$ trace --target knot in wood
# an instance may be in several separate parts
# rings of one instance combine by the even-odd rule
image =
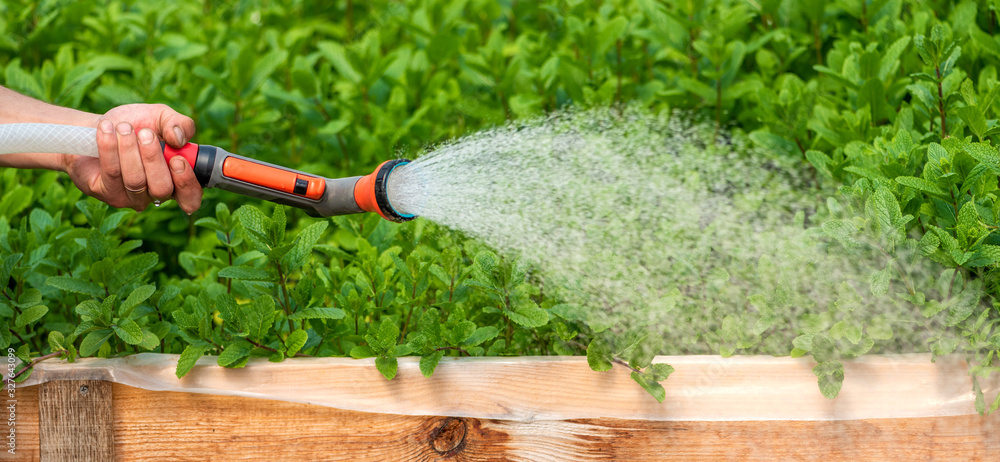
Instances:
[[[90,391],[89,390],[88,386],[84,385],[82,385],[79,389],[79,393],[82,395],[88,395],[86,394]]]
[[[431,445],[435,452],[441,455],[451,455],[461,450],[464,445],[465,438],[467,433],[467,425],[462,419],[456,418],[447,418],[442,423],[431,435]]]

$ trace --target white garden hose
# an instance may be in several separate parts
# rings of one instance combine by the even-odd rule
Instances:
[[[0,124],[0,155],[20,153],[55,153],[98,157],[98,151],[95,128],[66,125],[33,123],[19,123],[15,124]]]

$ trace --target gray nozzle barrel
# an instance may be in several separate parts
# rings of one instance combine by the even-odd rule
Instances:
[[[233,154],[215,146],[199,145],[194,171],[202,186],[216,188],[305,210],[311,216],[326,217],[358,213],[363,211],[355,201],[354,188],[360,176],[344,178],[329,179]],[[234,158],[262,166],[289,172],[315,180],[325,180],[325,187],[321,197],[314,199],[226,176],[223,168],[225,161],[230,158]]]

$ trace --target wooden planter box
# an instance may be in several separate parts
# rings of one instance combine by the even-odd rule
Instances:
[[[976,415],[966,363],[958,357],[941,358],[934,364],[923,354],[864,358],[845,365],[847,379],[837,400],[822,398],[808,358],[686,356],[656,358],[677,368],[666,384],[667,400],[659,405],[619,367],[605,374],[591,371],[582,357],[468,358],[443,360],[432,378],[421,377],[416,358],[401,358],[397,378],[386,382],[374,368],[373,361],[338,358],[295,359],[278,364],[255,360],[242,369],[223,369],[206,356],[182,381],[174,378],[175,355],[144,354],[114,360],[84,359],[72,364],[50,360],[39,365],[29,380],[14,389],[16,455],[5,452],[4,458],[20,460],[439,460],[586,460],[855,459],[920,460],[927,459],[1000,460],[1000,418]],[[995,380],[982,383],[989,397],[1000,390]]]

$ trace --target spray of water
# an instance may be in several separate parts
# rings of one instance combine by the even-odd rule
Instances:
[[[796,159],[784,161],[753,149],[737,135],[714,138],[713,129],[677,115],[652,115],[639,110],[600,109],[562,112],[539,119],[494,128],[431,149],[411,164],[398,168],[389,179],[388,189],[392,206],[478,238],[507,255],[528,260],[548,288],[556,287],[558,296],[582,308],[588,319],[602,318],[625,330],[644,325],[666,340],[662,354],[716,353],[742,347],[747,352],[787,354],[801,322],[814,321],[804,313],[856,307],[869,318],[913,317],[913,313],[886,312],[908,308],[880,306],[867,292],[872,269],[886,265],[879,255],[853,253],[828,243],[814,228],[818,213],[829,214],[823,201],[832,191],[818,191],[813,178]],[[727,337],[748,337],[742,346]]]

